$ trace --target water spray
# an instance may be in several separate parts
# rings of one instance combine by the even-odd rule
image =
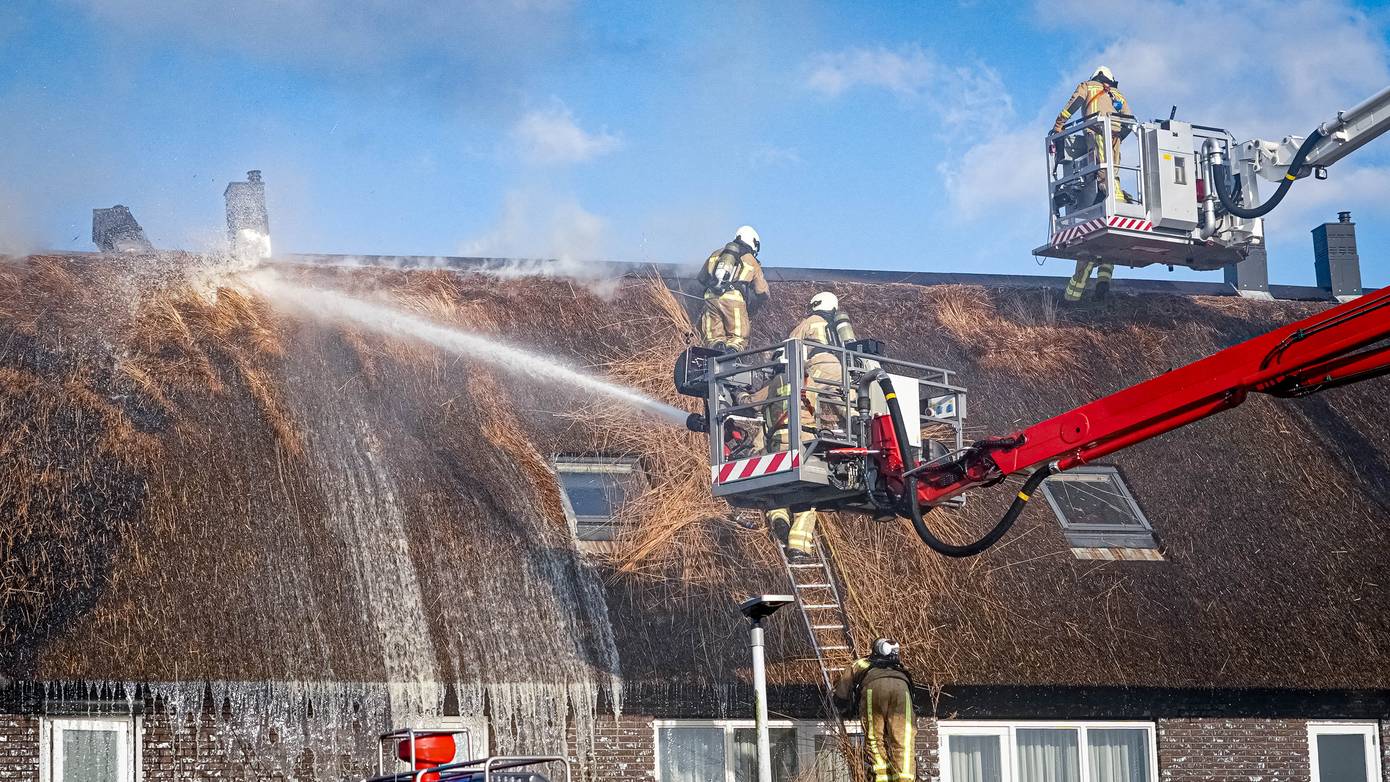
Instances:
[[[287,282],[267,270],[242,276],[244,280],[255,290],[284,308],[305,310],[319,317],[347,319],[382,333],[406,334],[453,353],[486,361],[512,373],[570,387],[577,387],[606,396],[632,408],[654,414],[670,423],[683,427],[690,413],[643,395],[637,391],[596,378],[553,357],[542,355],[500,342],[495,338],[436,323],[383,305],[333,291],[307,287]]]

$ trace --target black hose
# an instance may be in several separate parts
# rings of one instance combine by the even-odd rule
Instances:
[[[937,537],[926,524],[917,496],[917,478],[914,473],[905,479],[903,501],[909,512],[916,533],[933,550],[947,557],[962,558],[976,555],[988,549],[1006,534],[1021,514],[1032,494],[1045,479],[1057,471],[1050,464],[1037,470],[1027,479],[1004,515],[988,533],[972,543],[959,545],[946,542]],[[915,465],[915,459],[908,444],[907,431],[899,403],[893,389],[891,379],[884,377],[878,381],[884,393],[905,469],[910,471]]]
[[[1214,183],[1217,196],[1223,207],[1227,212],[1241,218],[1250,219],[1262,217],[1276,207],[1286,195],[1312,148],[1324,137],[1320,130],[1315,130],[1300,146],[1288,168],[1286,175],[1275,192],[1265,203],[1255,207],[1245,208],[1235,204],[1233,194],[1228,190],[1229,166],[1225,164],[1216,164],[1212,166]]]

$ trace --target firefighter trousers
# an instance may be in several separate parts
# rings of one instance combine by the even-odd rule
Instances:
[[[1084,295],[1092,270],[1096,269],[1097,284],[1109,283],[1113,275],[1115,265],[1093,261],[1077,260],[1075,271],[1067,286],[1065,293],[1065,300],[1073,302],[1080,301]]]
[[[769,526],[774,528],[779,522],[788,526],[787,548],[809,555],[814,553],[814,532],[819,519],[815,508],[793,514],[786,507],[767,510],[765,517]],[[785,425],[771,432],[769,439],[771,446],[769,453],[788,449],[788,430]],[[801,415],[803,431],[803,440],[810,441],[804,431],[812,417],[804,408]]]
[[[750,327],[746,303],[741,292],[735,289],[718,294],[711,291],[705,294],[701,325],[702,335],[707,346],[714,346],[721,343],[734,351],[741,351],[747,349]]]
[[[866,686],[861,696],[861,717],[865,743],[865,759],[872,782],[915,782],[915,724],[908,682],[898,678],[883,678],[874,681]]]

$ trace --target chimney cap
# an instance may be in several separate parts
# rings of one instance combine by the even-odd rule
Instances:
[[[1341,223],[1351,223],[1351,211],[1338,211],[1338,221]]]
[[[255,169],[247,171],[247,176],[248,182],[257,183],[261,181],[261,170]]]

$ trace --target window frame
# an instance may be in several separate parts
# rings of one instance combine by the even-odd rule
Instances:
[[[1082,465],[1048,477],[1040,486],[1044,496],[1057,519],[1069,546],[1074,549],[1109,549],[1158,550],[1159,546],[1157,535],[1139,503],[1129,488],[1121,470],[1116,465]],[[1075,478],[1082,475],[1101,475],[1109,477],[1122,496],[1137,523],[1118,528],[1112,525],[1091,524],[1070,521],[1060,499],[1053,494],[1050,483],[1080,482]]]
[[[671,728],[722,729],[724,736],[724,782],[735,782],[734,745],[735,730],[756,728],[756,721],[747,719],[653,719],[652,723],[653,749],[653,778],[655,782],[663,782],[661,775],[661,730]],[[799,767],[809,760],[815,762],[814,738],[833,733],[835,726],[823,720],[768,719],[768,729],[782,729],[791,728],[797,730],[798,760]],[[858,720],[845,720],[841,726],[850,736],[862,733]],[[810,739],[810,752],[804,749],[803,738]]]
[[[950,765],[948,740],[951,735],[973,736],[992,735],[1001,737],[1001,750],[1002,782],[1014,782],[1018,781],[1017,734],[1018,729],[1052,729],[1077,731],[1079,759],[1079,782],[1090,782],[1088,730],[1125,729],[1142,730],[1146,732],[1147,750],[1148,782],[1160,782],[1156,742],[1156,723],[1148,721],[1064,720],[1054,721],[1036,720],[1002,721],[996,720],[938,720],[938,748],[940,765],[940,782],[953,782]]]
[[[607,545],[618,539],[620,532],[617,528],[616,515],[611,513],[607,516],[581,516],[576,513],[564,482],[564,474],[602,474],[627,476],[633,487],[639,490],[645,486],[645,479],[639,459],[632,457],[610,457],[580,456],[569,454],[557,454],[552,457],[551,464],[556,475],[565,512],[575,538],[582,544]],[[606,537],[585,537],[582,531],[584,527],[607,529]],[[610,512],[620,509],[610,507]]]
[[[62,732],[70,730],[114,731],[120,736],[124,746],[119,782],[138,782],[143,779],[143,717],[139,715],[105,715],[96,714],[77,716],[43,716],[40,720],[40,782],[54,782],[61,779],[59,775],[65,761],[60,752]]]
[[[1379,722],[1357,721],[1328,721],[1311,721],[1307,723],[1308,753],[1310,765],[1310,779],[1314,782],[1318,782],[1320,769],[1318,758],[1317,737],[1321,735],[1362,735],[1367,760],[1367,778],[1369,782],[1378,782],[1382,779],[1380,750]]]

